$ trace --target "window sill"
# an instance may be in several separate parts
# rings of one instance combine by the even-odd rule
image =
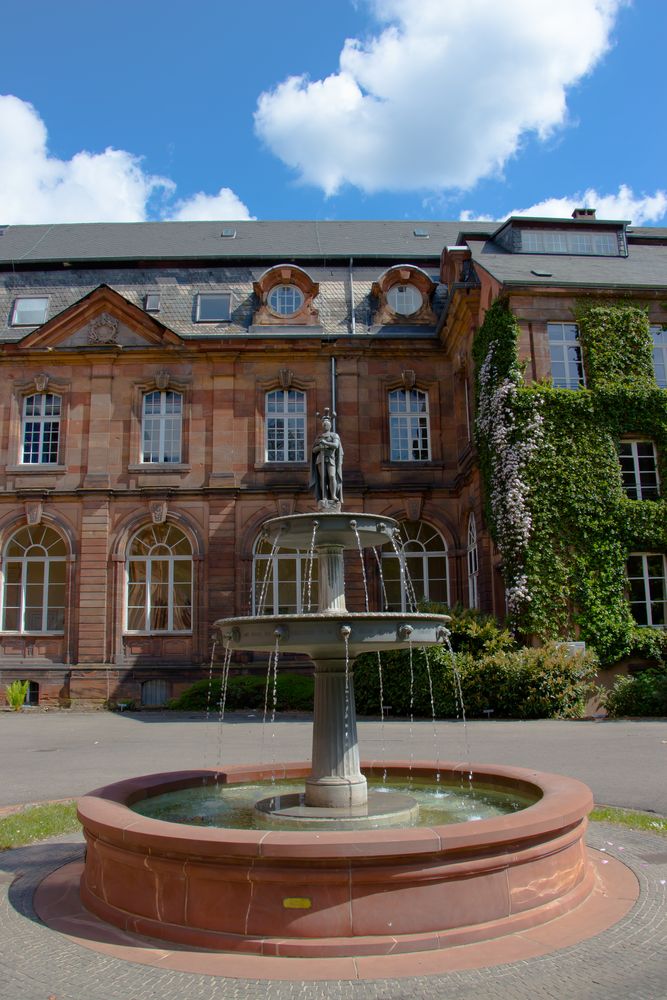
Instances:
[[[177,637],[183,637],[192,636],[193,634],[192,630],[187,631],[151,631],[131,632],[127,631],[123,632],[123,638],[135,639],[139,638],[168,637],[172,636]]]
[[[128,472],[146,474],[182,473],[191,472],[191,465],[188,463],[146,463],[144,464],[129,464],[127,468]]]
[[[61,637],[65,635],[64,631],[38,631],[22,632],[5,630],[0,632],[0,637],[23,638]]]
[[[59,464],[48,464],[32,463],[24,465],[7,465],[5,468],[6,473],[21,474],[37,474],[42,475],[51,473],[55,475],[67,472],[67,466]]]
[[[444,463],[433,460],[406,460],[392,460],[381,462],[381,468],[389,470],[396,469],[427,469],[442,468]]]

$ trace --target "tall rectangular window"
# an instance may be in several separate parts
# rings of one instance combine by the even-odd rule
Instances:
[[[424,391],[416,389],[397,389],[389,392],[389,409],[390,455],[391,461],[430,461],[428,394]]]
[[[146,463],[181,463],[182,415],[182,394],[171,390],[148,392],[143,398],[142,435],[142,453],[141,462]]]
[[[630,593],[630,603],[632,615],[640,626],[665,628],[667,624],[667,562],[664,554],[632,554],[627,560],[627,571]]]
[[[551,362],[551,372],[554,388],[580,389],[585,385],[584,372],[577,324],[571,323],[547,323]]]
[[[22,435],[22,464],[58,464],[61,408],[61,398],[51,393],[41,393],[26,397],[24,401]]]
[[[653,443],[649,441],[622,441],[619,447],[619,458],[624,492],[632,499],[656,499],[659,495],[659,485],[656,453]]]
[[[659,325],[653,325],[650,327],[653,343],[653,358],[655,378],[658,384],[661,388],[667,388],[667,329]]]
[[[266,394],[266,443],[265,450],[267,462],[304,462],[306,458],[306,394],[298,390],[290,389],[286,390],[275,390]]]

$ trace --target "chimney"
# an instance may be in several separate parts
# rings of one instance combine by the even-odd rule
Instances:
[[[572,218],[576,220],[581,219],[595,220],[596,216],[596,208],[576,208],[572,213]]]

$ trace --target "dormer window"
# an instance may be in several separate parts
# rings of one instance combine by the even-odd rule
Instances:
[[[395,265],[386,271],[372,285],[372,293],[377,301],[377,308],[373,320],[374,325],[404,324],[433,326],[436,322],[436,317],[430,305],[436,286],[427,273],[415,265]]]
[[[296,265],[290,264],[283,264],[267,269],[253,285],[259,304],[253,319],[254,325],[293,326],[319,325],[319,316],[314,301],[319,292],[319,284],[313,281],[306,271]]]
[[[423,302],[423,296],[416,286],[409,284],[396,284],[391,287],[387,293],[387,303],[392,310],[399,315],[404,316],[410,316],[417,312],[421,307]]]
[[[593,217],[577,217],[572,220],[554,220],[519,217],[510,218],[494,233],[492,240],[511,253],[587,256],[627,256],[625,222],[596,221]]]
[[[281,284],[273,287],[270,292],[267,299],[269,308],[279,316],[292,316],[298,313],[304,302],[304,297],[302,292],[297,286],[290,284]]]

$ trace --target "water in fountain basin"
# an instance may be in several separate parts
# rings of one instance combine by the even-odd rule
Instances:
[[[267,797],[300,793],[304,787],[301,782],[283,779],[272,782],[191,787],[144,799],[131,806],[134,811],[144,816],[171,822],[193,825],[243,829],[264,829],[268,825],[274,827],[254,805]],[[518,811],[532,805],[536,800],[534,796],[477,784],[472,795],[466,787],[444,782],[436,783],[420,778],[403,779],[395,777],[386,785],[380,779],[369,778],[369,788],[381,792],[409,793],[419,804],[418,826],[434,826],[452,823],[472,822]],[[300,830],[310,826],[296,820],[283,820],[280,829]],[[355,829],[349,819],[339,825],[339,829]],[[359,825],[369,829],[368,821],[361,820]],[[328,824],[327,829],[336,829],[336,823]]]

